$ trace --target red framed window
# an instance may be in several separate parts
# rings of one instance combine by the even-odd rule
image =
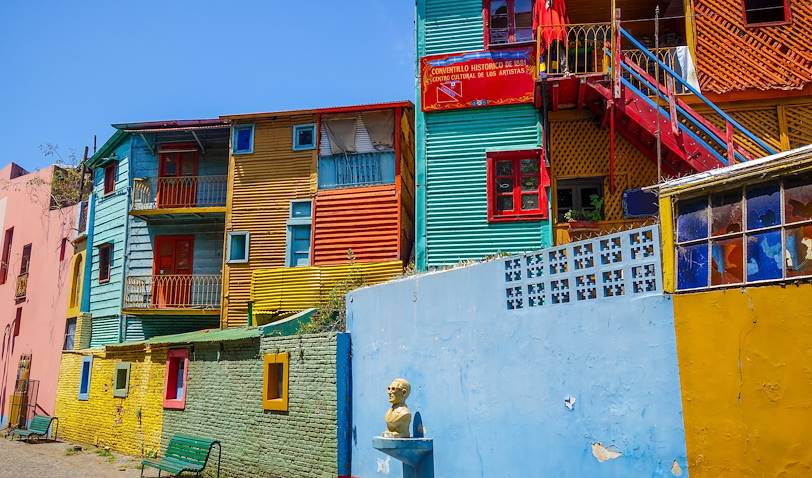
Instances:
[[[2,257],[0,260],[0,284],[4,284],[7,279],[10,258],[12,242],[13,238],[13,232],[14,228],[13,227],[6,230],[5,233],[3,245]]]
[[[170,349],[167,354],[166,370],[163,402],[163,407],[169,409],[184,409],[185,407],[189,365],[188,354],[188,349]]]
[[[483,9],[485,40],[486,46],[501,45],[529,42],[533,41],[532,19],[533,13],[533,0],[483,0]]]
[[[745,24],[748,26],[762,26],[781,25],[791,22],[791,13],[789,0],[743,0],[743,11]]]
[[[99,273],[98,277],[99,283],[104,283],[109,282],[111,273],[112,251],[112,244],[106,243],[108,244],[103,244],[98,247],[99,255]]]
[[[106,195],[111,193],[115,190],[115,186],[117,167],[117,163],[113,162],[104,167],[104,194]]]
[[[542,161],[541,150],[525,150],[521,151],[493,152],[487,154],[488,219],[490,222],[507,221],[529,221],[546,219],[548,215],[548,200],[546,187],[549,186],[549,177]]]

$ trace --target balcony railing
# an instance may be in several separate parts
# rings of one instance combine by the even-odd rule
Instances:
[[[324,189],[394,183],[395,160],[393,152],[381,152],[379,153],[366,153],[342,155],[323,156],[319,157],[319,188]]]
[[[15,299],[20,300],[26,298],[27,291],[28,277],[28,273],[18,275],[16,282]]]
[[[226,205],[227,176],[187,176],[171,177],[141,178],[134,181],[132,192],[132,210],[143,210],[169,208],[187,208],[222,207]]]
[[[635,49],[633,50],[624,50],[624,54],[635,64],[639,66],[653,78],[659,77],[660,81],[663,85],[666,81],[667,74],[662,68],[658,68],[657,64],[640,50]],[[679,59],[678,52],[687,47],[668,47],[670,48],[649,49],[656,57],[671,69],[680,74],[681,79],[688,80],[686,71]],[[633,75],[624,71],[622,74],[628,80],[637,88],[642,91],[647,91],[647,87]],[[674,90],[675,94],[688,94],[690,93],[686,87],[680,83],[676,82],[674,86]]]
[[[131,276],[126,279],[125,308],[150,310],[151,309],[219,309],[221,302],[222,276],[218,275],[190,274],[192,275],[169,275]]]

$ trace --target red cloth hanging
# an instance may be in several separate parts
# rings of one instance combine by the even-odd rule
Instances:
[[[564,41],[566,38],[566,25],[569,24],[569,18],[566,12],[565,0],[536,0],[534,5],[533,26],[534,32],[538,32],[539,27],[543,28],[541,41],[543,47],[549,45],[553,40]]]

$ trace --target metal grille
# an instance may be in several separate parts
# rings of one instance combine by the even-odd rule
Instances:
[[[658,225],[645,227],[512,257],[504,260],[505,301],[507,310],[515,310],[607,299],[618,297],[661,293],[662,289],[659,234]]]
[[[226,206],[227,176],[191,176],[144,178],[134,181],[132,192],[132,209],[137,210],[144,210],[160,208],[178,208],[211,207]]]

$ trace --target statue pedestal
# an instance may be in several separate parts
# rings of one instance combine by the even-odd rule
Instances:
[[[372,439],[372,447],[402,462],[403,470],[403,478],[434,478],[433,449],[433,440],[425,438],[388,438],[379,436]]]

